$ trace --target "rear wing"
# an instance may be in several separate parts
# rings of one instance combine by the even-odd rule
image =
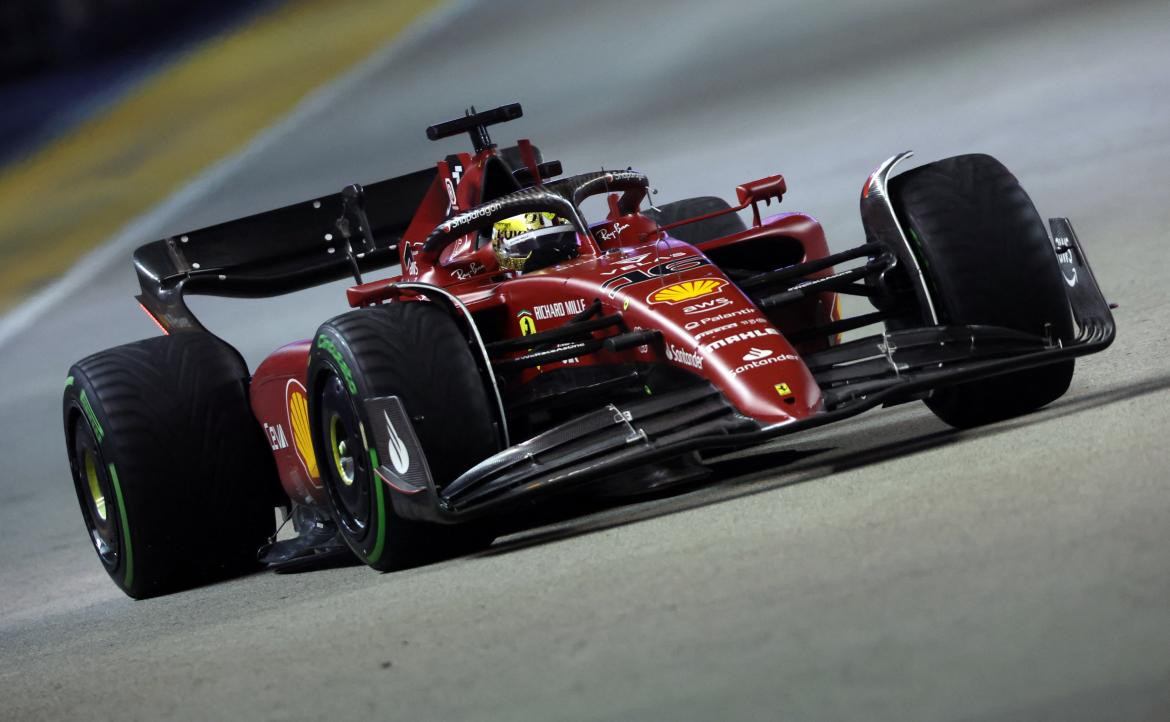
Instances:
[[[398,245],[438,172],[433,168],[363,186],[352,186],[338,193],[151,242],[136,249],[133,258],[142,293],[137,298],[147,312],[156,319],[165,332],[204,329],[182,300],[185,293],[246,298],[282,295],[344,278],[357,272],[387,267],[399,262]]]

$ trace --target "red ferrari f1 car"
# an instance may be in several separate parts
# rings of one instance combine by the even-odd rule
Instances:
[[[748,447],[858,414],[876,406],[922,399],[946,423],[966,428],[1029,412],[1059,398],[1069,386],[1075,357],[1104,349],[1114,338],[1114,323],[1068,219],[1051,219],[1051,236],[1016,178],[989,155],[964,155],[891,174],[908,152],[885,161],[865,181],[860,194],[865,243],[831,254],[818,221],[802,213],[761,214],[787,187],[778,174],[736,187],[737,206],[709,196],[652,206],[646,176],[628,169],[567,176],[525,139],[503,150],[491,143],[487,127],[522,115],[517,103],[428,127],[432,141],[468,132],[475,152],[454,154],[428,169],[143,245],[134,254],[143,308],[166,335],[98,352],[71,367],[63,399],[65,441],[83,517],[98,555],[114,581],[132,597],[151,596],[256,565],[256,558],[282,569],[343,552],[383,571],[490,544],[494,518],[556,494],[648,492],[704,475],[704,453]],[[278,348],[251,374],[237,350],[205,330],[184,302],[185,293],[255,297],[283,294],[353,275],[349,312],[326,321],[308,338]],[[276,506],[290,510],[299,536],[272,543]],[[874,311],[842,318],[841,294],[868,298]],[[602,194],[606,217],[587,219],[582,202]],[[844,342],[840,335],[866,327],[874,334]],[[369,281],[364,275],[389,266],[394,275]]]

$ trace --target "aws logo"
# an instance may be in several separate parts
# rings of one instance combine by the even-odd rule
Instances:
[[[689,315],[693,315],[705,313],[726,307],[732,304],[732,301],[724,297],[719,297],[701,301],[683,308],[683,313]],[[713,320],[709,318],[705,318],[698,321],[689,322],[687,326],[688,329],[694,328]],[[721,317],[715,317],[716,320],[733,315],[734,313],[725,314]],[[743,309],[738,313],[743,314],[750,313],[749,309]]]
[[[647,296],[647,302],[652,304],[659,303],[677,304],[721,292],[722,288],[727,284],[726,280],[715,278],[703,278],[674,284],[658,290]]]

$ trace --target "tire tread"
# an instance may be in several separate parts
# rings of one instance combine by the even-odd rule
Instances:
[[[1047,327],[1059,340],[1072,340],[1073,325],[1060,271],[1043,221],[1020,183],[998,160],[986,154],[970,154],[937,161],[896,176],[889,183],[895,209],[919,255],[943,323],[999,325],[1043,336]],[[1048,404],[1067,391],[1073,372],[1072,360],[995,377],[992,387],[983,382],[940,389],[926,403],[938,416],[953,427],[971,427],[1019,415]]]

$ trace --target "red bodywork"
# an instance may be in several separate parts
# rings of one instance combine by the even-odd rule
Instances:
[[[453,212],[471,208],[483,201],[485,175],[498,160],[492,147],[475,155],[457,155],[461,173],[455,175],[449,162],[439,162],[439,172],[401,242],[402,277],[364,283],[347,290],[351,307],[418,300],[413,293],[394,287],[395,281],[408,280],[440,286],[457,295],[469,309],[486,343],[557,328],[598,299],[606,315],[620,312],[628,328],[660,330],[663,343],[557,361],[516,373],[502,391],[519,388],[541,374],[567,366],[632,362],[669,364],[710,381],[739,412],[764,424],[783,424],[820,411],[822,394],[800,355],[824,347],[824,340],[796,347],[785,338],[785,330],[806,328],[836,319],[836,294],[824,292],[769,316],[760,311],[709,257],[735,245],[775,244],[792,264],[828,256],[823,230],[812,217],[789,212],[760,219],[757,203],[780,197],[785,188],[779,175],[739,187],[740,208],[753,207],[754,224],[746,231],[693,246],[677,240],[640,212],[622,215],[613,196],[607,219],[590,225],[591,236],[580,236],[578,258],[525,275],[501,271],[490,244],[478,244],[475,233],[459,239],[434,255],[422,251],[422,241]],[[308,432],[305,387],[310,342],[304,340],[279,348],[258,367],[251,385],[252,409],[269,437],[285,492],[298,503],[324,503]],[[828,268],[813,277],[832,274]]]

